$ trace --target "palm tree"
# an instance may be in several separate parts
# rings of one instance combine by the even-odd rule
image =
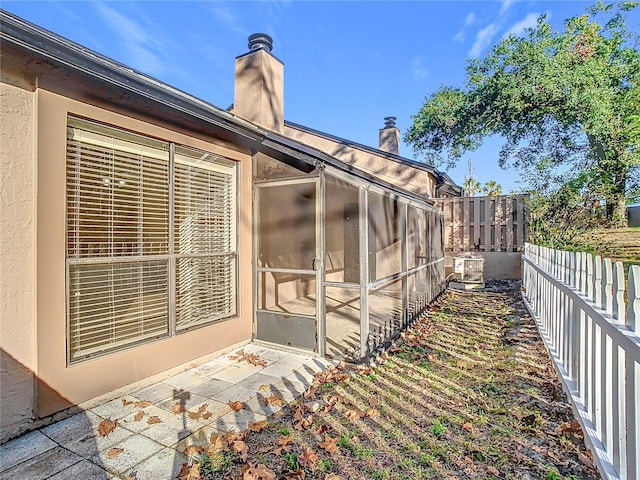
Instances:
[[[462,185],[464,192],[464,196],[474,196],[481,191],[481,184],[473,177],[467,177]]]
[[[490,196],[502,195],[502,186],[495,181],[491,180],[485,183],[483,188],[482,189],[485,195]]]

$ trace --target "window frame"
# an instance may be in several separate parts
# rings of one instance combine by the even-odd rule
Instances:
[[[74,114],[68,113],[66,118],[65,159],[65,301],[66,329],[65,333],[67,366],[75,365],[101,357],[162,340],[237,318],[239,314],[239,307],[240,187],[240,162],[216,153],[169,140],[138,132]],[[149,142],[158,142],[168,145],[167,155],[166,184],[168,188],[166,226],[166,252],[122,254],[114,253],[111,245],[111,253],[107,256],[92,256],[72,255],[70,248],[70,216],[72,212],[70,205],[71,196],[76,195],[81,186],[73,187],[70,182],[69,128],[82,129],[80,125],[87,125],[88,131],[119,140],[134,138]],[[183,253],[176,253],[175,232],[177,219],[175,209],[176,177],[176,150],[197,152],[211,159],[204,161],[204,170],[223,172],[230,177],[228,186],[231,190],[229,197],[231,211],[228,217],[233,225],[224,227],[229,229],[228,241],[233,250],[223,252],[207,251],[198,255],[209,258],[223,256],[230,259],[230,283],[221,287],[227,291],[218,298],[224,302],[229,297],[230,310],[228,314],[209,321],[194,324],[186,328],[179,328],[176,323],[177,311],[177,264],[179,259],[190,255]],[[142,267],[149,261],[167,261],[166,287],[166,333],[149,337],[142,333],[139,339],[113,346],[106,342],[100,350],[72,355],[71,312],[71,270],[75,265],[90,264],[112,265],[125,262],[138,263]],[[144,208],[144,202],[141,198],[137,208]],[[217,285],[214,280],[208,287]],[[223,184],[223,188],[227,188],[227,184]]]

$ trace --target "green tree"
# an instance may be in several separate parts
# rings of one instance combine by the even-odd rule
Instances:
[[[485,195],[491,196],[502,195],[502,186],[498,183],[495,181],[491,180],[486,182],[485,183],[482,189],[482,190]]]
[[[468,196],[470,197],[474,196],[481,191],[481,186],[480,182],[473,177],[466,177],[462,185],[464,193],[464,196]]]
[[[499,43],[483,58],[468,61],[465,88],[442,87],[430,97],[414,117],[412,126],[405,135],[405,140],[431,163],[441,163],[446,157],[451,167],[462,155],[479,147],[486,136],[497,134],[506,139],[499,156],[500,166],[512,165],[532,173],[541,172],[541,166],[567,173],[567,180],[573,182],[572,191],[594,195],[606,202],[607,224],[620,227],[624,220],[626,198],[638,196],[639,186],[640,154],[638,130],[633,128],[634,116],[639,114],[640,56],[635,46],[636,36],[625,27],[626,12],[636,7],[635,3],[608,5],[598,2],[584,15],[566,20],[563,31],[554,31],[544,15],[524,37],[510,36]]]

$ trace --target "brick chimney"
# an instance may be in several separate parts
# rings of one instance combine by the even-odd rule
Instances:
[[[273,41],[269,35],[257,33],[249,36],[248,41],[249,52],[237,57],[235,63],[234,114],[267,129],[282,133],[284,129],[284,91],[283,78],[284,64],[271,53]]]
[[[385,127],[379,130],[379,149],[399,156],[400,138],[400,133],[395,124],[396,117],[385,117]]]

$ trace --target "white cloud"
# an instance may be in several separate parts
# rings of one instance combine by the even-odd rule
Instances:
[[[537,20],[541,13],[534,12],[526,15],[526,17],[512,25],[505,33],[502,38],[505,38],[512,34],[518,36],[526,30],[526,29],[535,27],[537,24]]]
[[[137,69],[155,75],[161,74],[165,69],[164,65],[165,63],[160,55],[152,50],[163,51],[163,43],[160,41],[161,35],[157,35],[155,31],[151,31],[141,23],[135,21],[112,8],[102,3],[97,3],[96,6],[105,21],[119,38],[123,45],[131,63]]]
[[[476,17],[474,12],[471,12],[466,16],[464,24],[466,26],[468,26],[472,25],[478,21],[477,17]]]
[[[465,29],[470,26],[478,22],[478,18],[476,16],[474,12],[469,12],[466,16],[464,20],[463,27],[457,32],[453,38],[453,41],[457,43],[462,43],[465,39]]]
[[[471,48],[468,53],[468,57],[476,57],[490,44],[498,29],[495,23],[490,23],[489,25],[479,31],[476,35],[475,40]]]
[[[410,62],[414,77],[415,80],[419,80],[425,78],[430,75],[430,71],[424,66],[424,58],[420,55],[413,58]]]
[[[506,12],[514,2],[516,0],[503,0],[501,6],[501,8],[499,14],[501,16],[505,14]]]
[[[248,35],[248,28],[244,25],[239,16],[231,7],[232,6],[219,2],[212,2],[207,4],[207,6],[214,15],[218,23],[224,28],[236,34],[243,35]]]

